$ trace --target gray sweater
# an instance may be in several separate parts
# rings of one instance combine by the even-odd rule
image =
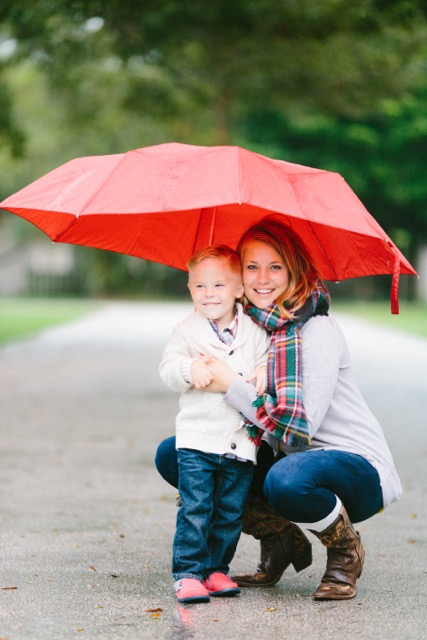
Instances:
[[[380,425],[368,407],[359,389],[352,371],[348,348],[344,337],[336,321],[330,316],[314,316],[302,327],[302,355],[303,401],[308,421],[311,440],[310,449],[332,449],[348,451],[365,457],[378,471],[380,478],[383,495],[384,507],[399,499],[402,492],[401,484],[388,446]],[[257,425],[263,428],[256,418],[256,409],[252,407],[252,401],[256,398],[254,388],[238,375],[226,394],[226,401]],[[265,433],[269,442],[277,451],[278,441],[270,434]],[[287,453],[297,453],[295,449],[282,444],[282,449]]]

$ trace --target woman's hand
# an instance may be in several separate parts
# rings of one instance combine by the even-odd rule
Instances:
[[[226,393],[237,375],[226,363],[211,356],[203,356],[201,358],[206,365],[208,370],[212,377],[212,382],[203,389],[206,391]]]

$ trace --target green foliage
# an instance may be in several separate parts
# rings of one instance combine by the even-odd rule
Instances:
[[[378,302],[361,303],[360,301],[354,302],[341,301],[334,305],[334,312],[347,313],[388,327],[394,329],[407,332],[427,338],[427,306],[424,304],[410,303],[406,302],[400,305],[400,311],[399,315],[391,315],[389,304]]]
[[[211,0],[143,0],[3,0],[0,9],[0,194],[5,197],[71,157],[117,152],[172,140],[197,144],[239,144],[273,156],[340,172],[387,231],[400,242],[403,250],[415,251],[415,243],[427,237],[426,183],[424,178],[427,86],[426,78],[427,4],[422,0],[361,0],[355,4],[344,0]],[[135,269],[125,258],[92,251],[85,288],[89,291],[117,292],[152,280],[172,289],[181,287],[180,275],[167,276],[141,261]],[[2,42],[13,42],[12,53],[2,57]],[[0,227],[8,226],[2,213]]]
[[[2,312],[0,318],[0,345],[10,341],[29,337],[44,329],[76,319],[95,310],[97,307],[95,303],[88,301],[57,298],[53,299],[11,298],[0,298]]]
[[[267,103],[278,109],[290,111],[317,111],[353,117],[374,109],[384,96],[400,96],[423,71],[414,69],[426,36],[426,8],[419,0],[395,0],[387,3],[374,0],[349,3],[345,0],[303,0],[299,2],[268,0],[225,0],[181,2],[170,0],[127,1],[111,0],[107,3],[96,0],[67,1],[37,0],[33,2],[16,0],[4,3],[2,14],[4,22],[19,44],[19,55],[34,58],[58,90],[74,97],[75,113],[87,117],[96,113],[97,102],[91,101],[92,85],[104,84],[106,73],[114,67],[120,71],[122,106],[145,114],[155,111],[162,121],[172,120],[172,128],[178,133],[181,124],[196,137],[209,125],[212,144],[231,141],[232,119],[240,117],[241,109],[248,105],[265,108]]]
[[[427,183],[425,179],[425,151],[427,147],[427,114],[425,107],[427,96],[427,80],[423,81],[413,94],[399,100],[385,99],[375,113],[363,118],[351,119],[319,114],[290,116],[276,111],[252,111],[239,124],[241,138],[248,140],[261,152],[286,159],[291,158],[295,162],[338,172],[343,175],[368,209],[393,238],[401,249],[413,256],[419,243],[427,241]]]

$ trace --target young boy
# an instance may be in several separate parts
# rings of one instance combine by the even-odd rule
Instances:
[[[239,255],[225,245],[213,245],[196,253],[188,262],[189,276],[188,285],[195,308],[195,312],[175,327],[165,347],[160,367],[160,374],[164,382],[174,390],[181,392],[180,407],[176,422],[176,441],[179,469],[179,492],[182,502],[177,515],[177,525],[173,548],[173,562],[172,567],[177,599],[181,603],[208,602],[211,596],[234,596],[241,592],[237,584],[231,581],[227,574],[241,533],[241,516],[252,478],[253,465],[256,461],[256,447],[249,438],[240,414],[224,401],[224,394],[205,391],[212,379],[202,358],[210,355],[225,360],[233,370],[247,378],[255,378],[258,391],[262,394],[268,343],[268,334],[243,313],[243,307],[235,301],[243,295],[242,269]]]

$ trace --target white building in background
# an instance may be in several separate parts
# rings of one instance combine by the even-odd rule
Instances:
[[[65,291],[75,269],[75,257],[72,245],[51,242],[43,237],[41,240],[34,240],[22,245],[17,246],[7,234],[0,233],[0,295],[25,295],[29,293],[36,293],[40,294]],[[419,276],[416,285],[416,296],[419,301],[427,304],[427,244],[420,249],[416,266]],[[401,285],[401,294],[404,295],[407,289],[402,278]]]
[[[32,280],[45,281],[49,290],[49,283],[59,282],[66,279],[73,271],[75,264],[72,246],[64,244],[56,244],[44,241],[31,242],[14,248],[2,238],[0,245],[0,295],[24,295],[30,292]]]
[[[420,250],[418,256],[418,262],[417,267],[419,278],[417,289],[417,298],[422,302],[427,303],[427,245],[423,245]]]

